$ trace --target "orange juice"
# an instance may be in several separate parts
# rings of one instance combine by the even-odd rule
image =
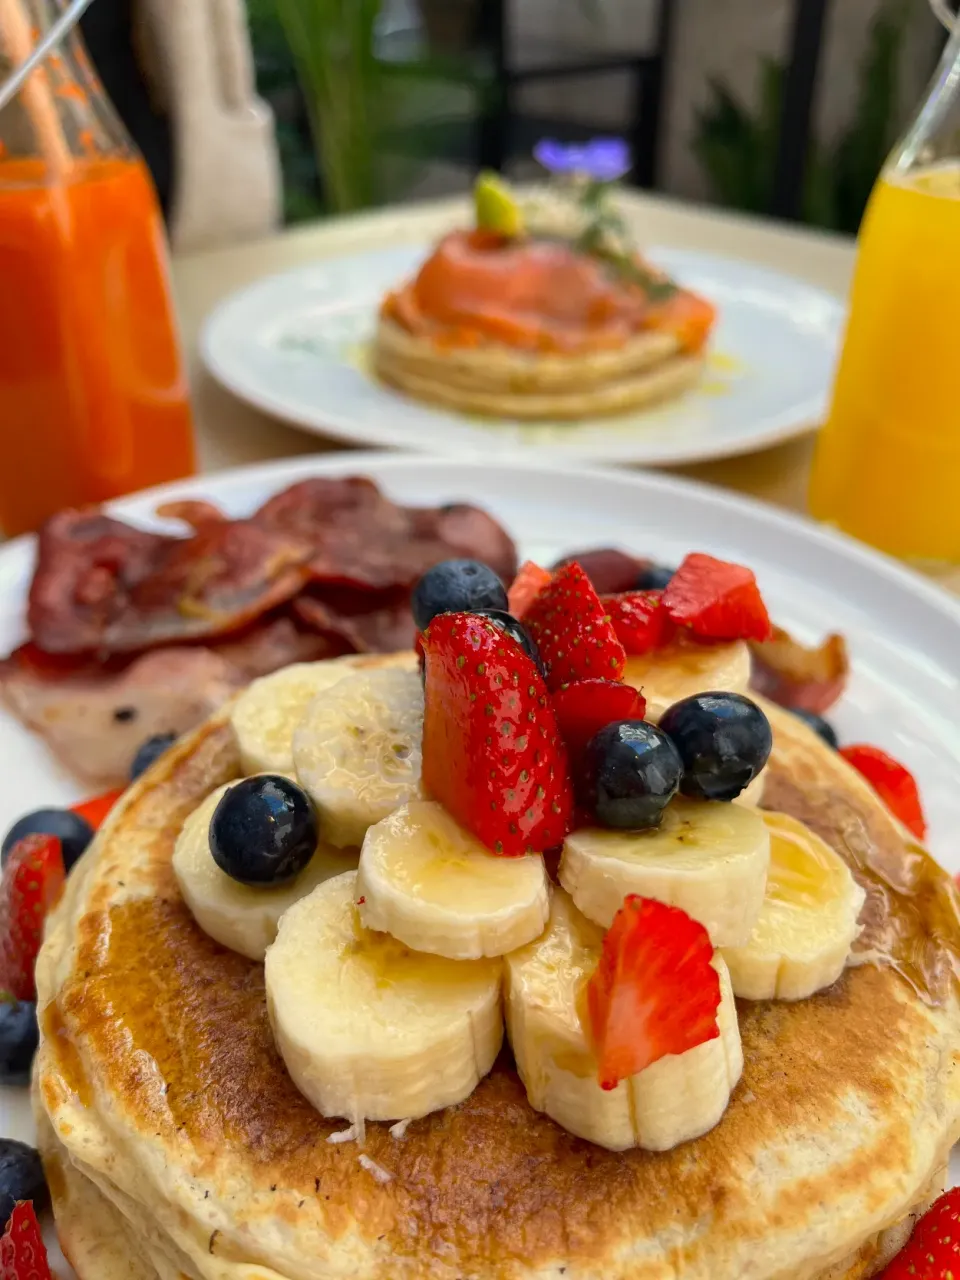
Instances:
[[[818,445],[810,491],[812,514],[894,555],[920,562],[960,563],[960,387],[956,363],[960,354],[960,162],[953,161],[898,177],[888,173],[875,187],[861,230],[846,337],[835,382],[832,405]]]

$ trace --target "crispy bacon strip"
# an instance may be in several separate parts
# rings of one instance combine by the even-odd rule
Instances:
[[[750,642],[752,661],[752,686],[757,692],[787,708],[823,714],[839,699],[845,687],[849,671],[849,660],[845,641],[841,635],[831,634],[816,648],[807,648],[781,628],[775,626],[773,639],[761,642]]]

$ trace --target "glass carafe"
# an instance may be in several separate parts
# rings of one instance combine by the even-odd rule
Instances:
[[[155,192],[144,164],[106,98],[75,30],[25,80],[0,117],[0,526],[7,535],[32,530],[59,508],[104,500],[149,485],[190,474],[196,466],[187,386],[170,292],[164,231]],[[15,73],[62,12],[60,0],[0,0],[0,85]]]
[[[817,446],[810,491],[811,513],[880,548],[927,568],[960,563],[960,384],[957,379],[957,345],[960,334],[960,23],[956,23],[918,114],[888,160],[873,191],[861,226],[847,328],[834,386],[831,407]]]

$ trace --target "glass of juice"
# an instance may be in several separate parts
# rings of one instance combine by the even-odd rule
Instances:
[[[849,316],[829,413],[818,443],[810,489],[811,513],[890,553],[928,568],[960,563],[960,390],[956,364],[960,326],[960,23],[948,42],[917,118],[888,161],[871,196],[860,231]]]
[[[195,469],[194,439],[187,385],[170,290],[165,236],[157,200],[147,169],[108,102],[75,31],[27,79],[0,116],[0,526],[7,536],[34,529],[58,509],[108,499],[146,486],[191,474]],[[13,73],[60,13],[58,0],[0,0],[0,83]]]

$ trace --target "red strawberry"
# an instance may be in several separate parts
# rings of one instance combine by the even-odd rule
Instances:
[[[88,800],[71,806],[73,812],[85,819],[95,831],[99,828],[117,801],[123,793],[123,789],[116,789],[101,794]]]
[[[628,895],[605,936],[598,967],[587,983],[587,1007],[601,1088],[610,1089],[668,1054],[679,1054],[719,1036],[717,1012],[720,1002],[719,976],[711,963],[713,948],[706,929],[680,909],[637,895]]]
[[[508,610],[514,616],[520,620],[541,590],[551,581],[552,574],[532,561],[527,560],[520,567],[508,591]]]
[[[425,656],[425,708],[422,776],[425,787],[464,826],[495,853],[513,856],[558,845],[568,831],[573,803],[567,757],[544,683],[535,664],[513,639],[483,618],[466,614],[443,614],[433,620],[422,638]]]
[[[34,1000],[36,996],[34,968],[42,939],[43,923],[47,913],[59,898],[65,879],[65,874],[60,842],[54,837],[39,834],[28,836],[17,842],[11,849],[0,880],[0,990],[8,991],[19,1000]]]
[[[772,625],[752,571],[741,565],[723,561],[702,553],[693,553],[687,556],[663,592],[663,604],[670,618],[676,623],[689,626],[694,635],[703,639],[722,640],[768,640],[773,634]]]
[[[589,741],[600,729],[614,721],[642,719],[646,708],[645,699],[637,690],[620,682],[598,678],[591,678],[562,686],[552,697],[553,707],[561,735],[565,741],[575,773]]]
[[[854,744],[840,748],[840,753],[871,785],[890,810],[921,841],[926,835],[927,828],[916,780],[905,767],[878,747],[861,744]]]
[[[667,644],[675,632],[675,627],[662,604],[662,592],[654,590],[602,596],[601,602],[610,615],[616,633],[628,655],[640,655],[652,652]]]
[[[881,1274],[878,1280],[952,1280],[960,1275],[960,1187],[955,1187],[940,1196],[915,1226],[912,1234],[906,1245]]]
[[[15,1204],[12,1215],[0,1240],[0,1280],[53,1280],[42,1238],[40,1226],[32,1202],[20,1201]]]
[[[524,615],[524,624],[538,645],[549,689],[555,690],[565,683],[593,677],[620,679],[627,656],[600,599],[580,565],[573,562],[558,570],[548,585],[541,591]]]

